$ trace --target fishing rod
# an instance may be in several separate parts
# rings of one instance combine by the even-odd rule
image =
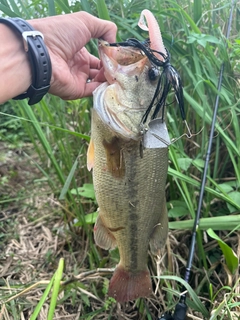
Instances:
[[[215,128],[216,119],[218,110],[219,102],[219,97],[220,97],[219,93],[221,89],[223,76],[224,67],[224,63],[222,63],[219,76],[218,83],[218,88],[217,86],[218,93],[216,97],[213,116],[211,125],[211,129],[209,137],[209,141],[206,155],[204,169],[202,178],[200,191],[197,212],[195,218],[194,225],[192,231],[192,237],[191,242],[188,259],[185,272],[184,279],[188,284],[189,281],[192,265],[193,258],[195,250],[196,237],[199,225],[200,218],[203,199],[204,194],[207,175],[208,168],[211,152]],[[182,288],[182,293],[179,301],[175,307],[174,314],[171,316],[171,312],[167,312],[160,317],[159,320],[185,320],[186,316],[187,309],[186,298],[186,294],[184,288]],[[230,39],[229,38],[232,23],[233,15],[234,4],[235,0],[232,0],[229,18],[227,27],[226,36],[226,40]]]

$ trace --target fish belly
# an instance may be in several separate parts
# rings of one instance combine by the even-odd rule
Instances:
[[[155,254],[159,254],[159,250],[164,246],[168,231],[168,223],[165,199],[165,187],[168,165],[168,148],[149,149],[141,147],[141,140],[128,139],[115,133],[107,124],[103,123],[96,110],[93,110],[92,119],[92,139],[94,150],[93,182],[99,209],[99,214],[95,227],[95,240],[98,245],[105,249],[119,248],[120,261],[110,282],[109,295],[114,297],[119,302],[131,300],[141,296],[148,296],[152,290],[149,272],[147,266],[148,248],[150,243],[150,250]]]

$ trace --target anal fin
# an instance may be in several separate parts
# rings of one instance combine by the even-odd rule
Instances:
[[[116,246],[116,240],[111,231],[107,228],[102,219],[100,214],[99,212],[94,228],[94,235],[95,243],[100,247],[106,250],[114,249]]]

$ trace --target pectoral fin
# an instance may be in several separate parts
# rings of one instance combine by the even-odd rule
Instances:
[[[118,137],[114,136],[111,141],[107,142],[104,138],[103,142],[103,146],[105,150],[106,154],[106,162],[108,170],[114,176],[112,177],[120,178],[124,176],[125,172],[125,167],[123,159],[123,154],[121,148],[120,141]]]
[[[87,153],[87,168],[90,172],[91,170],[94,166],[94,144],[91,138],[89,145]]]
[[[100,247],[106,250],[114,249],[116,246],[116,240],[112,233],[105,225],[102,219],[100,214],[99,214],[96,221],[94,228],[94,236],[96,244]]]
[[[150,239],[150,248],[151,252],[155,255],[160,255],[160,252],[161,250],[164,246],[166,242],[168,234],[168,218],[166,205],[164,202],[163,209],[161,212],[161,218],[158,224],[154,227],[152,235]]]

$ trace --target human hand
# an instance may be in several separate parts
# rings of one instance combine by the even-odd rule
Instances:
[[[75,99],[91,95],[93,90],[102,83],[105,79],[101,66],[100,60],[96,57],[90,54],[84,46],[89,42],[91,38],[101,38],[109,42],[115,42],[117,29],[115,24],[109,21],[99,19],[83,11],[76,13],[38,19],[28,21],[33,27],[44,35],[44,41],[48,49],[52,64],[52,75],[51,84],[49,92],[64,99]],[[88,78],[92,81],[87,82]]]

